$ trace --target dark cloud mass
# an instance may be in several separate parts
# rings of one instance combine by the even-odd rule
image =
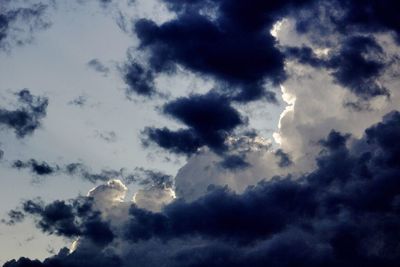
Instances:
[[[0,107],[0,126],[4,126],[7,128],[13,129],[17,137],[22,138],[26,136],[31,134],[41,126],[43,118],[46,116],[46,112],[48,104],[48,98],[44,97],[36,96],[32,95],[29,90],[23,89],[16,94],[18,98],[19,106],[16,110],[8,110]]]
[[[160,129],[161,128],[155,128],[147,127],[143,132],[144,136],[145,136],[142,142],[145,146],[149,146],[151,143],[155,143],[162,148],[169,150],[171,152],[179,154],[187,154],[189,155],[195,153],[199,147],[203,146],[204,144],[197,136],[195,132],[191,130],[182,130],[172,131],[165,127]]]
[[[186,2],[171,0],[164,0],[168,8],[176,13],[176,17],[160,24],[148,19],[140,19],[134,25],[134,30],[140,42],[139,49],[149,57],[146,67],[131,59],[125,66],[124,78],[129,87],[128,91],[150,96],[155,94],[154,79],[158,73],[173,73],[178,65],[199,75],[214,78],[216,85],[212,92],[218,92],[223,102],[246,102],[262,99],[276,102],[275,95],[270,85],[278,85],[286,79],[284,64],[286,58],[297,58],[301,63],[328,69],[331,73],[335,82],[350,90],[364,102],[378,96],[390,96],[387,88],[379,82],[379,78],[384,72],[386,65],[383,49],[372,36],[366,35],[365,30],[373,24],[373,31],[386,31],[396,29],[395,17],[389,19],[383,17],[379,10],[385,7],[374,1],[357,2],[328,0],[324,1],[253,1],[250,5],[244,0],[226,1],[192,1]],[[193,154],[200,146],[207,146],[214,150],[222,150],[224,138],[219,127],[211,123],[207,133],[191,125],[174,114],[166,112],[188,125],[189,129],[175,131],[165,128],[147,128],[144,132],[148,137],[147,144],[153,141],[160,146],[174,153]],[[328,58],[319,58],[310,47],[279,48],[275,39],[270,32],[275,22],[286,16],[295,17],[298,32],[302,34],[314,33],[315,39],[322,38],[329,33],[336,34],[341,41],[340,45],[330,44],[331,51]],[[351,13],[358,4],[360,9],[355,12],[360,19],[354,21]],[[346,105],[350,108],[361,110],[361,106],[354,103]],[[323,15],[334,9],[342,11],[328,16]],[[376,22],[367,21],[368,12]],[[195,101],[197,97],[190,97],[191,101]],[[369,11],[373,6],[379,9]],[[396,5],[390,0],[389,5]],[[205,97],[214,94],[209,92]]]
[[[363,100],[368,100],[377,96],[389,96],[388,89],[378,83],[378,79],[385,69],[383,48],[379,45],[373,37],[357,35],[348,37],[344,39],[339,50],[332,52],[329,59],[323,59],[319,58],[313,53],[312,49],[307,47],[295,48],[286,48],[286,56],[289,58],[296,58],[300,63],[310,65],[319,68],[326,68],[332,71],[332,75],[336,82],[348,89]]]
[[[37,267],[48,267],[52,266],[67,267],[75,267],[82,266],[83,263],[85,267],[112,266],[116,267],[121,266],[121,260],[115,255],[107,252],[99,255],[92,252],[94,251],[81,251],[70,254],[68,249],[64,247],[58,254],[58,255],[50,259],[46,259],[43,263],[38,260],[31,260],[27,258],[20,258],[17,262],[15,260],[5,264],[4,267],[16,266]],[[90,259],[90,261],[87,260]]]
[[[357,95],[363,98],[368,98],[381,95],[387,95],[388,93],[387,89],[379,85],[376,80],[382,72],[385,66],[379,59],[379,56],[383,57],[383,50],[372,37],[356,36],[357,37],[348,38],[342,46],[339,55],[333,56],[329,63],[330,67],[335,69],[333,75],[338,82],[349,89]],[[369,55],[370,59],[366,58],[365,54]],[[376,58],[371,58],[372,55]]]
[[[399,147],[396,141],[400,135],[400,113],[396,111],[385,116],[382,122],[367,129],[363,138],[351,146],[346,146],[347,136],[334,131],[322,143],[325,149],[317,160],[318,169],[298,180],[290,178],[276,178],[249,188],[240,196],[224,188],[214,189],[207,195],[191,203],[177,201],[167,206],[162,213],[152,213],[131,207],[132,222],[129,231],[129,237],[134,241],[156,237],[166,241],[177,237],[200,236],[207,239],[236,243],[238,247],[228,246],[227,251],[214,255],[206,249],[194,251],[203,255],[198,259],[190,257],[186,261],[205,266],[213,266],[220,256],[231,266],[247,266],[251,263],[258,266],[396,266],[399,261],[399,249],[398,245],[400,225],[398,213],[398,199],[400,195],[400,182]],[[197,266],[184,263],[176,266]],[[288,260],[287,255],[292,255]]]
[[[242,0],[228,1],[195,1],[185,2],[173,0],[164,0],[169,8],[177,13],[177,17],[160,25],[146,18],[135,23],[135,31],[141,42],[139,47],[148,52],[150,65],[155,73],[173,71],[176,65],[181,65],[197,73],[214,77],[219,82],[223,91],[236,101],[250,101],[265,97],[271,101],[276,101],[273,92],[264,90],[263,85],[267,80],[275,84],[283,81],[286,76],[283,67],[285,56],[276,46],[275,41],[269,32],[275,22],[286,15],[296,18],[298,32],[303,34],[312,31],[319,32],[317,38],[323,39],[329,32],[339,34],[349,38],[345,40],[341,50],[326,65],[337,70],[333,74],[337,81],[359,96],[366,98],[387,94],[387,90],[376,83],[375,79],[384,66],[375,59],[366,59],[363,55],[371,49],[378,54],[383,52],[371,37],[357,36],[376,32],[393,32],[399,41],[400,25],[397,14],[394,10],[398,10],[400,4],[396,1],[327,0],[323,1],[253,1],[251,5]],[[308,54],[306,61],[315,65],[322,64],[316,58],[310,57],[311,50],[302,50]],[[331,10],[339,10],[327,16]]]
[[[366,1],[360,0],[347,0],[334,2],[344,9],[345,13],[340,20],[337,21],[338,29],[346,32],[353,31],[352,27],[357,27],[359,31],[368,32],[372,32],[393,31],[396,36],[398,41],[400,41],[400,24],[396,10],[400,9],[400,3],[395,0],[384,0],[386,1],[370,0]]]
[[[273,91],[263,89],[265,81],[276,84],[285,79],[283,64],[284,57],[275,46],[275,39],[270,35],[269,31],[276,19],[280,17],[289,6],[301,6],[308,1],[281,1],[277,2],[261,1],[253,1],[250,6],[246,1],[238,0],[236,1],[192,1],[185,3],[178,1],[165,1],[170,8],[177,13],[177,17],[160,25],[150,20],[142,19],[136,22],[134,29],[140,41],[140,48],[148,52],[150,66],[156,73],[173,71],[178,64],[196,73],[213,77],[220,82],[220,87],[232,100],[245,102],[265,98],[272,102],[276,101]]]
[[[147,247],[147,253],[137,255],[143,260],[133,261],[131,257],[116,257],[116,266],[156,266],[158,261],[163,261],[165,266],[256,266],[380,266],[393,267],[398,266],[399,259],[400,222],[399,211],[400,183],[400,147],[397,141],[400,136],[400,112],[394,111],[385,116],[381,122],[368,128],[362,139],[350,141],[349,136],[333,131],[320,144],[324,147],[317,160],[317,169],[298,179],[290,177],[277,177],[250,187],[242,194],[237,194],[224,187],[211,187],[206,195],[192,202],[186,202],[179,199],[164,207],[161,212],[151,212],[131,205],[129,223],[123,227],[124,231],[119,237],[131,244],[133,251],[148,242],[157,242],[165,251],[151,252],[151,247]],[[74,233],[76,228],[71,217],[86,218],[66,203],[56,201],[46,206],[26,201],[23,211],[37,216],[39,228],[45,231],[56,231],[60,233]],[[82,253],[95,253],[95,259],[110,259],[112,251],[78,250],[63,256],[57,255],[40,262],[23,258],[6,262],[5,267],[42,266],[65,266]],[[83,259],[70,266],[90,266],[95,260]],[[177,239],[185,244],[172,249]],[[104,260],[97,266],[108,266],[109,262]]]
[[[209,93],[205,95],[194,95],[187,97],[177,99],[164,105],[163,109],[163,113],[185,124],[189,129],[181,129],[177,131],[171,131],[165,128],[161,129],[153,128],[148,128],[143,132],[146,136],[145,143],[149,141],[154,142],[161,147],[176,153],[193,154],[199,147],[206,145],[218,153],[226,149],[225,140],[236,127],[246,122],[238,112],[230,104],[226,98],[214,93]]]
[[[128,86],[126,93],[128,97],[133,93],[144,96],[149,96],[147,97],[153,96],[156,92],[155,93],[154,76],[152,70],[148,69],[143,65],[137,62],[133,61],[124,66],[121,70],[123,78]]]
[[[82,197],[68,202],[62,201],[55,201],[45,206],[40,200],[29,200],[23,203],[23,210],[25,214],[33,215],[37,219],[36,222],[37,227],[46,233],[53,234],[69,238],[75,238],[79,236],[83,236],[87,237],[97,245],[103,246],[108,244],[113,240],[114,236],[108,224],[100,219],[100,213],[92,207],[92,199],[87,197]]]
[[[28,169],[33,173],[40,176],[49,175],[53,174],[59,170],[59,168],[56,164],[56,166],[51,166],[47,163],[43,161],[38,163],[35,159],[31,159],[30,161],[24,162],[20,160],[17,160],[13,162],[12,167],[18,169]]]

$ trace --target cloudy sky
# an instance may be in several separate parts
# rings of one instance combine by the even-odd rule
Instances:
[[[0,0],[0,264],[5,267],[97,267],[174,266],[399,266],[400,255],[400,111],[400,34],[399,3],[394,0],[291,0],[277,1],[255,0]]]

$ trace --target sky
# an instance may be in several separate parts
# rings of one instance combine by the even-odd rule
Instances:
[[[396,0],[285,0],[281,1],[207,0],[0,0],[0,228],[0,265],[7,267],[33,267],[238,266],[397,266],[400,261],[400,108],[400,22],[397,11],[400,7]]]

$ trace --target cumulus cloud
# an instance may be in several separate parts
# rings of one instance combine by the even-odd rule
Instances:
[[[219,155],[205,148],[189,158],[187,163],[179,170],[175,178],[175,187],[177,198],[183,198],[189,201],[199,198],[208,192],[210,185],[227,186],[232,190],[239,193],[243,192],[247,186],[256,184],[263,179],[277,175],[284,175],[294,170],[291,165],[283,168],[279,165],[281,159],[275,155],[280,153],[272,147],[272,142],[261,138],[257,136],[243,136],[240,138],[231,138],[229,141],[229,153],[224,155]]]
[[[157,212],[161,211],[163,207],[173,201],[175,197],[175,194],[172,188],[161,188],[153,187],[155,188],[143,189],[138,190],[134,196],[133,200],[135,204],[139,207],[150,211]]]
[[[282,85],[282,94],[287,106],[281,117],[275,139],[284,151],[290,154],[298,169],[308,171],[314,164],[314,159],[319,151],[318,142],[333,129],[350,133],[357,137],[361,136],[365,128],[378,121],[385,114],[396,108],[399,101],[397,72],[398,72],[397,54],[399,50],[395,39],[389,34],[360,35],[348,36],[335,35],[340,42],[332,46],[320,43],[307,34],[301,35],[297,32],[295,20],[288,19],[280,23],[280,27],[276,34],[280,47],[298,47],[289,51],[285,65],[288,78]],[[357,87],[351,88],[352,84]]]

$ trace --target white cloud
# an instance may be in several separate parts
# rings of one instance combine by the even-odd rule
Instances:
[[[133,202],[139,207],[145,209],[155,212],[161,211],[162,207],[171,202],[175,197],[175,192],[170,188],[160,188],[154,187],[147,189],[139,189],[136,193],[133,198]]]
[[[249,185],[253,185],[264,179],[268,179],[276,175],[284,175],[293,170],[292,167],[281,168],[278,165],[279,158],[274,155],[275,150],[273,149],[270,141],[263,140],[259,137],[252,138],[248,137],[244,137],[233,142],[236,146],[232,151],[244,154],[246,162],[250,164],[249,168],[230,170],[225,169],[219,164],[223,158],[210,151],[204,150],[190,158],[186,164],[178,172],[175,178],[175,188],[177,197],[190,201],[197,199],[206,193],[209,186],[212,185],[227,186],[237,192],[243,192]]]

